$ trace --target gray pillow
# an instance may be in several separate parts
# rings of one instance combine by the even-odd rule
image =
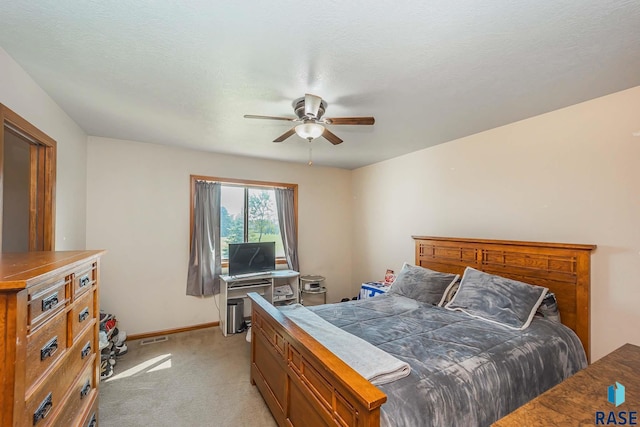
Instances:
[[[445,307],[450,310],[463,312],[472,316],[518,330],[526,330],[548,290],[547,288],[532,285],[483,272],[467,267],[464,273],[458,290],[452,299]]]
[[[421,267],[412,265],[405,263],[402,269],[389,289],[389,293],[403,296],[414,299],[418,301],[434,305],[440,305],[444,304],[446,295],[449,288],[459,279],[459,275],[438,272]]]

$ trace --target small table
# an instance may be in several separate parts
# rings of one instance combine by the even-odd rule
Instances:
[[[324,284],[325,277],[317,275],[305,275],[299,277],[299,285],[300,303],[303,304],[303,294],[322,294],[324,303],[325,305],[327,302],[327,289]],[[317,287],[306,289],[306,285],[310,285],[312,284]]]
[[[561,426],[583,426],[596,424],[597,412],[604,413],[604,426],[611,411],[617,414],[621,411],[626,411],[627,416],[632,411],[640,412],[640,347],[630,344],[625,345],[606,356],[507,415],[492,425],[494,427]],[[616,381],[625,387],[625,402],[617,406],[608,401],[608,391],[610,386],[616,387]]]
[[[385,282],[366,282],[362,283],[360,291],[357,299],[364,299],[371,298],[384,293],[388,292],[390,288],[390,284],[386,284]]]

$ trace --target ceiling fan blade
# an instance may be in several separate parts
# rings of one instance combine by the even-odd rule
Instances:
[[[251,115],[244,115],[244,118],[257,119],[281,120],[288,121],[294,121],[298,119],[292,118],[273,116]]]
[[[328,124],[335,125],[374,125],[375,121],[374,117],[341,117],[339,118],[327,118],[323,121]]]
[[[318,112],[322,102],[322,98],[315,95],[309,94],[305,94],[305,116],[317,118],[318,116]]]
[[[341,139],[333,133],[326,128],[325,128],[321,136],[328,140],[330,142],[335,145],[337,145],[343,142],[343,140]]]
[[[294,134],[295,134],[295,127],[289,130],[274,140],[273,142],[281,142],[288,138]]]

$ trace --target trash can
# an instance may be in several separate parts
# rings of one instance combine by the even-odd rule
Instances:
[[[227,334],[234,334],[243,331],[245,326],[244,323],[244,300],[240,298],[236,299],[229,299],[227,302]]]

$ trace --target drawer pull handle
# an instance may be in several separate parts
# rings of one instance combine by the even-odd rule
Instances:
[[[51,410],[53,406],[52,399],[52,393],[49,393],[40,405],[33,415],[33,424],[35,427],[36,423],[47,416]]]
[[[42,300],[42,312],[47,311],[53,309],[58,303],[59,302],[57,293],[55,293],[47,297]]]
[[[52,356],[57,351],[58,347],[58,345],[57,336],[53,338],[41,349],[41,361],[43,361],[47,358]]]
[[[89,275],[85,275],[79,279],[79,287],[81,288],[87,286],[91,281],[91,279],[89,277]]]
[[[91,417],[89,422],[87,425],[87,427],[95,427],[97,424],[96,413],[94,412]]]
[[[88,394],[91,389],[91,385],[90,380],[87,380],[80,392],[80,399],[83,399]]]
[[[90,314],[89,309],[88,307],[85,307],[79,315],[79,321],[80,323],[84,321],[88,318]]]
[[[83,359],[91,353],[91,342],[87,342],[87,343],[84,347],[81,352],[81,359]]]

